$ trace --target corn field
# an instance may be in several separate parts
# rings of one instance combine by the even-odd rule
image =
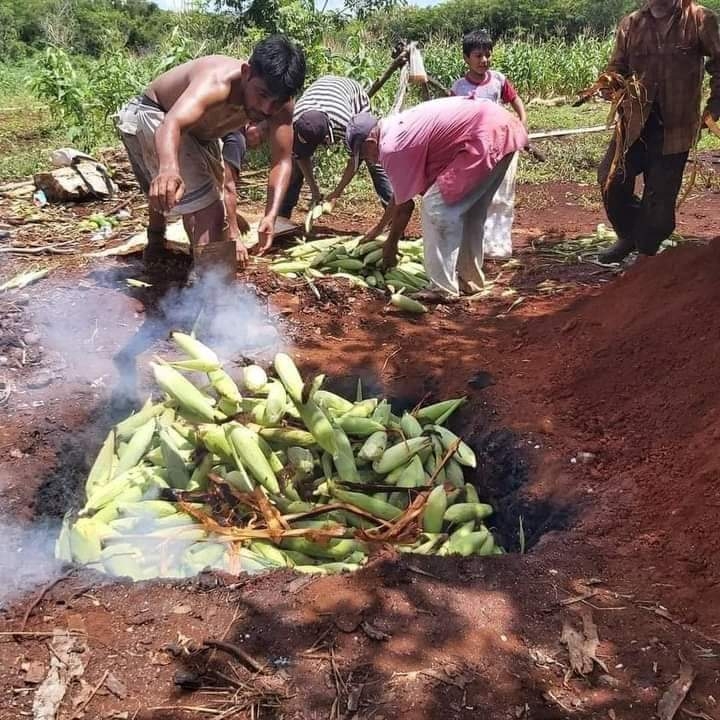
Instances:
[[[259,39],[257,32],[251,32],[228,47],[211,40],[198,41],[198,35],[177,28],[156,54],[140,57],[119,48],[110,48],[98,59],[73,57],[62,50],[51,47],[39,57],[31,74],[30,85],[37,97],[48,104],[52,112],[71,140],[89,150],[113,138],[112,115],[125,100],[138,93],[152,77],[175,64],[208,52],[220,52],[242,57],[248,56],[254,43]],[[587,86],[597,77],[610,54],[612,39],[581,36],[570,42],[560,38],[541,40],[530,37],[498,42],[493,57],[493,66],[507,75],[524,98],[570,95]],[[304,37],[309,69],[308,82],[320,75],[330,73],[351,77],[368,86],[379,77],[390,62],[390,46],[361,30],[339,37]],[[465,71],[459,39],[435,38],[422,45],[427,71],[448,88]],[[381,114],[392,106],[398,82],[397,73],[375,98],[374,105]]]

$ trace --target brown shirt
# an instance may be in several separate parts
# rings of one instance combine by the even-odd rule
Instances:
[[[639,138],[644,124],[654,104],[664,124],[664,155],[688,151],[694,144],[699,130],[704,58],[709,58],[705,66],[711,77],[711,92],[706,109],[716,118],[720,112],[720,37],[717,18],[713,12],[692,2],[684,12],[680,6],[671,18],[656,20],[646,7],[623,18],[618,27],[614,50],[607,68],[607,72],[616,72],[627,78],[635,74],[645,88],[640,102],[628,100],[621,105],[621,114],[628,124],[627,146]]]

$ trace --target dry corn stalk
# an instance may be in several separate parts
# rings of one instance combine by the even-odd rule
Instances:
[[[628,133],[628,128],[634,119],[634,113],[640,113],[640,127],[644,126],[648,118],[645,114],[645,108],[647,104],[647,92],[639,78],[634,74],[627,78],[617,72],[606,72],[599,76],[598,80],[585,90],[581,92],[578,100],[574,105],[580,105],[598,94],[611,101],[611,106],[608,116],[607,123],[608,127],[615,123],[614,136],[614,153],[605,185],[603,191],[607,190],[611,181],[618,172],[624,172],[625,157],[629,148]]]

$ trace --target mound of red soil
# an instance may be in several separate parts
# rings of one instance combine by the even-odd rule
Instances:
[[[641,258],[625,275],[596,295],[579,300],[563,312],[526,325],[526,342],[537,346],[543,337],[552,339],[547,350],[555,356],[549,391],[560,400],[556,425],[574,437],[579,448],[597,453],[598,464],[590,468],[589,486],[604,483],[595,508],[592,499],[581,531],[590,538],[613,537],[616,556],[608,557],[609,564],[631,581],[635,578],[651,599],[654,587],[662,587],[662,595],[673,599],[673,610],[690,623],[701,617],[707,626],[720,620],[720,537],[717,522],[720,499],[720,381],[720,238],[707,245],[689,245],[652,258]],[[558,346],[564,362],[557,363]]]

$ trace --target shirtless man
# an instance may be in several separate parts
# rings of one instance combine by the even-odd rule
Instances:
[[[173,68],[155,79],[141,96],[130,101],[119,113],[118,128],[140,185],[149,198],[150,213],[145,261],[151,263],[163,255],[167,218],[181,216],[196,258],[207,244],[222,240],[225,217],[223,198],[223,168],[219,138],[252,123],[267,121],[271,160],[265,215],[258,227],[260,253],[272,245],[275,221],[292,172],[293,131],[292,126],[293,98],[304,83],[305,61],[302,51],[283,36],[272,36],[258,43],[248,61],[217,55],[202,57]],[[241,243],[236,243],[237,261],[244,266],[248,252]]]

